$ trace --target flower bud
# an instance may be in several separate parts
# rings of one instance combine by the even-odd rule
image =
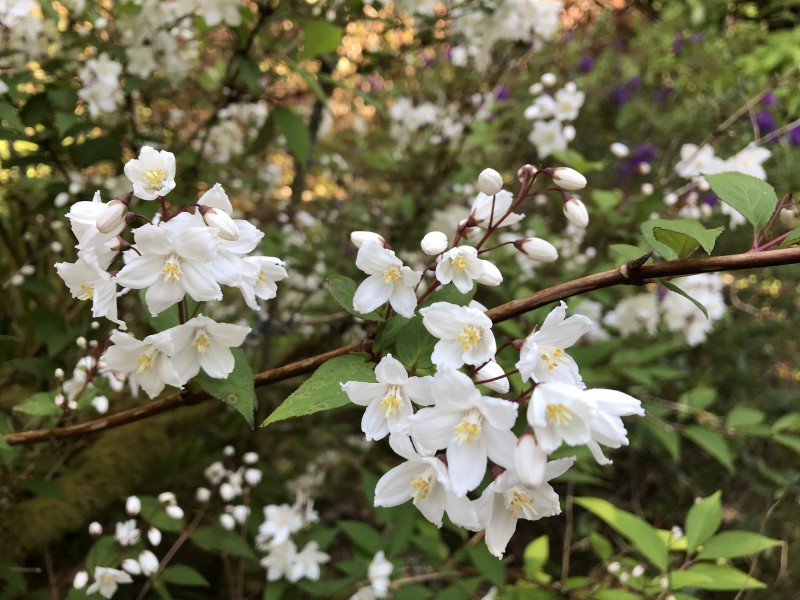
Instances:
[[[379,243],[384,247],[388,246],[384,237],[376,233],[368,231],[353,231],[350,236],[351,242],[355,247],[360,249],[363,244],[368,241],[373,241]]]
[[[521,482],[528,486],[533,487],[541,485],[545,478],[545,474],[547,463],[547,453],[542,450],[538,445],[532,433],[529,430],[520,437],[515,449],[515,467]]]
[[[250,513],[250,508],[245,505],[238,505],[232,508],[232,515],[237,523],[241,524],[245,522]]]
[[[507,377],[497,378],[504,375],[504,370],[496,361],[489,361],[476,372],[476,378],[478,382],[490,379],[496,380],[490,381],[481,384],[498,393],[503,394],[508,393],[511,386]]]
[[[126,501],[126,511],[128,515],[132,517],[138,515],[141,510],[141,503],[138,497],[134,496],[129,496]]]
[[[540,262],[553,262],[558,259],[558,253],[556,247],[545,240],[533,237],[515,241],[514,246],[533,260]]]
[[[89,578],[88,572],[83,570],[77,572],[74,577],[73,582],[73,588],[78,589],[82,589],[87,585]]]
[[[551,176],[554,183],[561,188],[565,190],[572,191],[583,189],[587,184],[586,178],[580,173],[573,169],[565,167],[558,167],[554,169],[553,168]]]
[[[780,219],[784,226],[790,229],[795,229],[800,223],[800,219],[798,219],[798,209],[795,205],[789,208],[785,208],[781,209],[780,214]]]
[[[564,202],[563,211],[568,221],[573,224],[584,229],[588,226],[589,220],[588,212],[583,202],[574,197],[570,197]]]
[[[631,573],[633,577],[640,577],[644,574],[645,570],[645,569],[642,564],[638,564],[632,569]]]
[[[76,346],[81,349],[86,349],[87,345],[87,341],[85,337],[81,336],[79,336],[76,340]]]
[[[248,452],[243,455],[242,459],[244,464],[254,464],[258,462],[259,458],[258,454],[254,452]]]
[[[220,514],[219,520],[222,527],[227,530],[233,530],[236,526],[236,522],[233,516],[227,513]]]
[[[678,200],[678,196],[675,192],[670,192],[665,195],[663,200],[665,205],[668,206],[672,206],[676,204]]]
[[[127,558],[122,561],[121,565],[123,570],[124,570],[132,575],[137,575],[141,574],[141,567],[138,561],[131,558]]]
[[[438,231],[434,231],[426,234],[421,241],[421,247],[424,253],[431,256],[435,256],[445,251],[449,245],[449,241],[447,237],[444,233]]]
[[[503,180],[501,175],[495,169],[487,168],[481,172],[478,178],[478,188],[480,192],[490,196],[494,195],[501,191],[503,186]]]
[[[648,174],[652,171],[652,167],[650,163],[645,162],[641,162],[638,166],[638,170],[640,174],[644,174],[644,175]]]
[[[158,501],[163,504],[175,504],[177,500],[175,494],[171,492],[163,492],[158,495]]]
[[[645,196],[649,196],[653,194],[654,190],[654,186],[650,183],[644,183],[641,187],[641,193]]]
[[[66,399],[64,395],[62,394],[57,394],[54,398],[54,403],[59,407],[63,406]]]
[[[499,285],[503,282],[503,277],[501,272],[494,264],[489,261],[483,260],[482,262],[484,269],[483,273],[477,280],[477,282],[484,285],[495,286]]]
[[[544,89],[544,87],[542,83],[538,82],[536,82],[529,87],[528,92],[532,95],[537,95],[542,93]]]
[[[109,401],[106,396],[100,395],[102,396],[97,396],[92,399],[91,403],[93,407],[100,414],[104,414],[108,411],[109,405]]]
[[[207,226],[217,228],[219,238],[229,241],[236,241],[239,237],[239,231],[235,222],[228,214],[221,210],[214,208],[209,208],[201,206],[200,209],[203,220]]]
[[[250,468],[245,470],[244,475],[244,479],[247,484],[252,487],[257,486],[260,482],[262,478],[262,470],[254,468]]]
[[[63,380],[65,376],[64,370],[60,368],[56,368],[54,374],[56,379],[61,380]]]
[[[159,567],[159,562],[155,554],[148,550],[144,550],[139,554],[138,562],[141,567],[142,574],[149,577],[151,575],[157,572]]]
[[[219,492],[220,496],[225,502],[229,502],[235,498],[236,494],[235,488],[228,482],[225,482],[220,485]]]
[[[98,537],[102,535],[103,531],[103,528],[100,523],[95,521],[90,524],[88,528],[89,534],[94,537]]]
[[[196,490],[195,497],[196,501],[201,503],[205,503],[209,501],[211,497],[211,491],[207,488],[201,487]]]
[[[543,74],[540,78],[541,83],[545,86],[549,87],[554,86],[557,82],[557,77],[554,73],[547,73]]]
[[[154,547],[159,545],[162,539],[162,535],[159,529],[155,527],[150,527],[147,532],[147,536],[150,543]]]
[[[128,212],[128,204],[118,199],[115,199],[108,202],[99,212],[97,216],[95,225],[100,232],[106,234],[114,232],[119,233],[124,227],[126,223],[125,218]]]
[[[630,155],[630,151],[628,146],[620,142],[616,142],[611,144],[610,149],[611,153],[615,156],[619,158],[624,158]]]
[[[182,519],[184,515],[184,511],[176,504],[173,504],[166,507],[165,511],[168,516],[173,519]]]
[[[27,277],[29,277],[35,274],[36,270],[36,269],[33,265],[27,264],[20,267],[19,272],[23,275]]]

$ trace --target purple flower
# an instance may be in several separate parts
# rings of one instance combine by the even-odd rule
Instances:
[[[690,40],[694,43],[698,43],[704,40],[706,36],[707,35],[703,32],[696,32],[691,35]]]
[[[701,199],[701,203],[707,205],[712,208],[718,204],[719,200],[717,196],[711,191],[707,191],[702,195]]]
[[[511,93],[510,88],[504,84],[496,89],[495,93],[495,97],[496,101],[508,101],[511,97]]]
[[[674,90],[673,86],[665,85],[657,88],[653,91],[652,96],[654,100],[658,102],[663,102]]]
[[[768,109],[761,109],[755,116],[755,120],[761,133],[769,133],[775,130],[776,126],[775,119]]]
[[[595,58],[590,55],[584,55],[579,59],[578,66],[579,71],[583,73],[587,73],[592,70],[595,64]]]
[[[617,105],[621,105],[628,101],[630,95],[627,89],[623,86],[618,86],[612,91],[611,98],[612,102]]]
[[[682,48],[684,39],[682,32],[677,32],[673,40],[672,47],[672,51],[676,54],[678,54]]]
[[[639,171],[639,165],[643,163],[652,164],[658,158],[659,152],[655,146],[649,143],[642,143],[636,145],[632,150],[630,155],[626,160],[622,162],[619,168],[620,177],[624,179]]]
[[[777,98],[772,91],[768,91],[761,99],[761,104],[767,106],[771,106],[777,104]]]
[[[643,79],[639,76],[634,76],[626,82],[625,87],[631,92],[635,92],[640,88]]]
[[[788,142],[791,146],[800,146],[800,124],[792,129],[786,134],[786,138]]]

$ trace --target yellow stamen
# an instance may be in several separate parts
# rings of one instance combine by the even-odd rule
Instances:
[[[200,354],[204,354],[211,345],[210,339],[205,334],[206,332],[204,328],[196,334],[195,339],[193,345]]]
[[[80,288],[82,292],[82,294],[78,296],[78,300],[89,300],[93,299],[94,291],[94,285],[90,284],[80,284]]]
[[[147,371],[152,367],[153,359],[151,355],[145,353],[139,356],[137,360],[137,367],[136,372],[139,374],[143,373]]]
[[[466,270],[467,264],[467,260],[463,255],[459,254],[459,255],[455,257],[452,261],[452,265],[455,270],[462,271]]]
[[[539,358],[546,363],[546,368],[551,371],[555,369],[560,364],[560,360],[564,358],[564,354],[561,348],[556,347],[550,354],[546,353],[540,354]]]
[[[514,488],[514,491],[506,495],[506,509],[510,515],[515,516],[520,512],[529,518],[535,515],[535,511],[533,509],[534,499],[526,494]]]
[[[547,406],[546,413],[548,421],[553,421],[557,424],[562,426],[567,424],[572,420],[573,416],[570,410],[565,405],[558,403],[560,404],[552,404]]]
[[[400,278],[400,271],[395,267],[393,266],[388,268],[385,272],[383,276],[383,281],[388,284],[394,283],[396,281]]]
[[[263,269],[260,269],[256,280],[257,284],[264,285],[267,281],[266,275]]]
[[[399,413],[402,408],[401,400],[402,396],[398,390],[394,389],[390,389],[386,396],[381,401],[381,408],[386,418],[388,418],[395,414]]]
[[[455,339],[460,343],[465,351],[474,348],[482,338],[482,334],[480,330],[477,326],[471,325],[464,328],[460,334]]]
[[[424,500],[429,495],[432,481],[432,475],[428,473],[427,477],[422,476],[412,481],[410,486],[413,488],[412,497],[415,503],[419,500]]]
[[[152,170],[147,170],[145,173],[145,178],[149,185],[155,189],[160,190],[163,186],[164,172],[160,169],[156,169]]]
[[[474,410],[469,412],[461,422],[455,426],[456,435],[455,440],[458,444],[465,443],[471,444],[481,436],[481,429],[482,415],[478,412]]]
[[[162,273],[164,276],[164,281],[178,281],[182,274],[180,257],[173,253],[167,259],[162,269]]]

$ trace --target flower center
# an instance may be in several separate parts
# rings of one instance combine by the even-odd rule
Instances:
[[[561,426],[566,425],[574,418],[571,412],[564,404],[560,403],[556,404],[547,405],[546,414],[548,421],[552,421]]]
[[[462,271],[466,270],[467,264],[467,260],[463,255],[459,254],[452,261],[452,265],[455,270]]]
[[[115,580],[113,574],[109,573],[107,573],[102,576],[102,581],[104,586],[110,586],[114,584]]]
[[[397,267],[392,266],[387,269],[384,273],[383,277],[383,281],[387,284],[392,284],[400,278],[400,273]]]
[[[137,367],[136,372],[139,374],[143,373],[149,370],[152,366],[153,360],[152,355],[145,353],[138,357],[137,362]]]
[[[458,425],[455,426],[455,441],[460,444],[465,443],[471,444],[481,436],[481,430],[482,416],[480,412],[476,410],[470,410]]]
[[[256,279],[256,283],[260,285],[264,285],[267,281],[267,278],[265,273],[263,269],[259,269],[258,275]]]
[[[211,345],[211,342],[209,338],[206,334],[206,329],[201,329],[196,333],[193,345],[196,349],[199,354],[204,354]]]
[[[82,293],[78,297],[79,300],[88,300],[93,299],[94,291],[94,285],[90,284],[84,284],[80,284],[80,289]]]
[[[152,170],[147,170],[145,173],[145,178],[149,185],[155,189],[160,190],[163,186],[164,172],[160,169],[156,169]]]
[[[429,495],[432,481],[432,475],[428,470],[427,472],[411,482],[411,486],[413,490],[411,495],[415,504],[419,500],[424,500]]]
[[[523,516],[529,519],[533,519],[537,513],[533,507],[534,503],[534,499],[530,496],[520,491],[518,487],[506,493],[506,508],[509,514],[516,517],[521,512]]]
[[[546,368],[551,371],[557,367],[560,363],[560,360],[564,358],[564,354],[561,348],[556,347],[552,352],[548,353],[544,352],[540,355],[540,359],[545,362]]]
[[[469,325],[462,330],[458,335],[456,339],[462,346],[465,351],[474,348],[482,338],[481,330],[476,325]]]
[[[399,413],[402,409],[401,399],[402,401],[402,394],[396,386],[390,386],[389,390],[381,401],[381,408],[386,418]]]
[[[178,281],[182,275],[181,264],[181,259],[174,252],[166,260],[162,269],[162,273],[164,276],[164,281]]]

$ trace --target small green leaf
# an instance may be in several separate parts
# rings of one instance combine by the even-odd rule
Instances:
[[[648,253],[648,250],[643,249],[638,246],[627,244],[613,244],[609,246],[609,250],[626,262],[632,261],[641,258]]]
[[[774,434],[771,439],[778,442],[785,446],[790,448],[799,453],[800,453],[800,437],[798,437],[780,434]]]
[[[460,292],[454,285],[448,284],[435,290],[419,307],[425,307],[437,302],[448,302],[460,306],[464,306],[468,305],[474,296],[476,289],[475,284],[470,291],[465,294]]]
[[[800,242],[800,226],[791,232],[781,243],[781,247],[785,247],[790,246],[796,243]]]
[[[375,378],[372,363],[366,362],[363,355],[351,354],[330,359],[316,370],[312,376],[307,380],[265,419],[261,426],[265,427],[275,422],[294,417],[308,415],[318,412],[330,410],[349,404],[350,400],[342,390],[340,383],[351,381],[359,381],[374,382]]]
[[[725,531],[710,538],[703,544],[703,548],[697,557],[701,559],[707,559],[730,558],[744,556],[749,556],[770,548],[782,545],[783,541],[766,537],[756,533],[747,531]]]
[[[593,597],[597,600],[642,600],[642,595],[618,589],[605,589],[597,592]]]
[[[713,192],[721,199],[739,212],[755,227],[760,231],[767,225],[779,201],[777,196],[772,186],[758,178],[738,172],[729,172],[712,175],[704,175],[710,185]]]
[[[374,351],[383,355],[396,344],[399,334],[408,324],[411,320],[400,315],[393,315],[379,329],[374,342],[373,347]]]
[[[719,527],[722,519],[721,492],[717,491],[712,495],[701,500],[692,506],[687,515],[685,525],[685,530],[687,541],[687,548],[689,552],[693,552],[697,548],[703,544],[708,538],[714,534]]]
[[[409,368],[414,365],[423,368],[428,368],[432,366],[431,355],[437,339],[429,333],[423,324],[422,317],[418,315],[409,321],[406,327],[400,330],[397,339],[397,358]]]
[[[636,549],[662,571],[666,570],[668,562],[668,551],[667,544],[658,534],[655,528],[639,517],[618,508],[606,501],[599,498],[583,497],[575,499],[575,503],[596,515],[620,534],[628,539],[636,545]]]
[[[336,51],[342,39],[343,31],[341,27],[323,20],[312,20],[306,22],[304,28],[304,38],[303,47],[300,54],[301,58],[310,58]]]
[[[231,348],[235,360],[234,369],[226,379],[213,378],[201,371],[194,379],[206,392],[236,409],[246,420],[250,426],[254,427],[254,414],[256,406],[256,399],[252,372],[244,352],[239,348]]]
[[[674,571],[667,573],[669,590],[678,590],[687,587],[697,587],[701,584],[706,584],[712,581],[711,577],[705,574],[688,570]],[[660,585],[661,581],[661,577],[657,577],[652,580],[651,585]]]
[[[688,568],[685,572],[694,576],[697,575],[707,577],[708,581],[697,580],[688,585],[701,589],[726,591],[724,590],[736,591],[743,589],[761,589],[766,588],[765,584],[739,570],[732,567],[724,566],[708,563],[696,563]]]
[[[760,410],[746,407],[737,406],[733,408],[727,416],[726,421],[726,426],[730,428],[745,428],[762,423],[765,418],[765,413]]]
[[[0,100],[0,120],[5,121],[10,127],[19,131],[23,131],[24,126],[15,107],[6,101]]]
[[[18,405],[14,407],[14,411],[35,416],[48,416],[61,414],[62,409],[56,405],[54,401],[55,397],[55,392],[40,392],[33,395]]]
[[[490,553],[485,543],[468,546],[467,552],[472,562],[478,571],[485,579],[498,586],[504,585],[506,578],[506,573],[505,564]]]
[[[549,558],[549,537],[545,535],[537,538],[528,544],[525,549],[523,557],[523,563],[526,576],[530,578],[534,578],[536,572],[542,568],[547,562]]]
[[[40,496],[57,498],[61,499],[65,499],[67,495],[63,487],[54,481],[44,480],[27,480],[25,483],[25,487],[36,495]]]
[[[593,189],[591,195],[592,199],[601,212],[606,212],[611,210],[617,206],[621,201],[623,195],[622,190],[617,189],[613,190],[609,190]]]
[[[697,425],[688,425],[683,431],[683,435],[698,445],[705,450],[720,462],[729,472],[733,472],[733,457],[727,442],[720,434]]]
[[[229,531],[218,525],[210,526],[199,528],[191,534],[190,539],[199,546],[205,549],[219,552],[230,555],[243,557],[255,561],[256,555],[244,539],[237,533]]]
[[[717,397],[716,389],[713,388],[701,386],[683,393],[679,398],[678,402],[694,409],[706,409],[714,403]]]
[[[356,290],[356,282],[348,277],[337,275],[332,275],[327,279],[328,288],[331,294],[338,303],[348,312],[363,319],[381,322],[385,320],[376,310],[367,314],[356,311],[353,307],[353,300]]]
[[[713,249],[717,238],[723,231],[724,227],[712,229],[707,229],[695,219],[683,219],[655,219],[647,221],[641,225],[641,230],[647,242],[667,260],[688,257],[700,245],[709,255]]]
[[[557,150],[552,152],[552,156],[564,166],[570,167],[584,174],[592,171],[601,170],[604,166],[603,161],[590,161],[577,151],[570,148],[562,150]]]
[[[383,541],[381,536],[377,530],[363,522],[355,521],[339,521],[338,525],[339,529],[359,547],[370,555],[374,555],[383,548]]]
[[[97,539],[91,548],[87,556],[86,563],[86,568],[89,573],[93,573],[96,566],[109,567],[113,567],[118,564],[119,554],[119,547],[116,543],[115,537],[111,535],[106,535]]]
[[[301,117],[295,112],[287,108],[279,107],[274,109],[272,116],[276,125],[286,138],[287,145],[290,151],[297,159],[300,163],[305,164],[308,160],[311,149],[311,137],[307,126]]]
[[[613,554],[613,546],[606,537],[596,532],[592,532],[589,536],[589,543],[592,550],[599,559],[603,560],[608,560]]]
[[[705,316],[707,320],[709,318],[707,308],[702,304],[679,287],[670,281],[665,279],[660,279],[658,282],[669,290],[682,296],[692,302]]]
[[[181,564],[177,564],[166,567],[160,575],[160,579],[166,582],[180,585],[191,586],[210,587],[209,582],[198,572],[194,569],[186,565]]]

